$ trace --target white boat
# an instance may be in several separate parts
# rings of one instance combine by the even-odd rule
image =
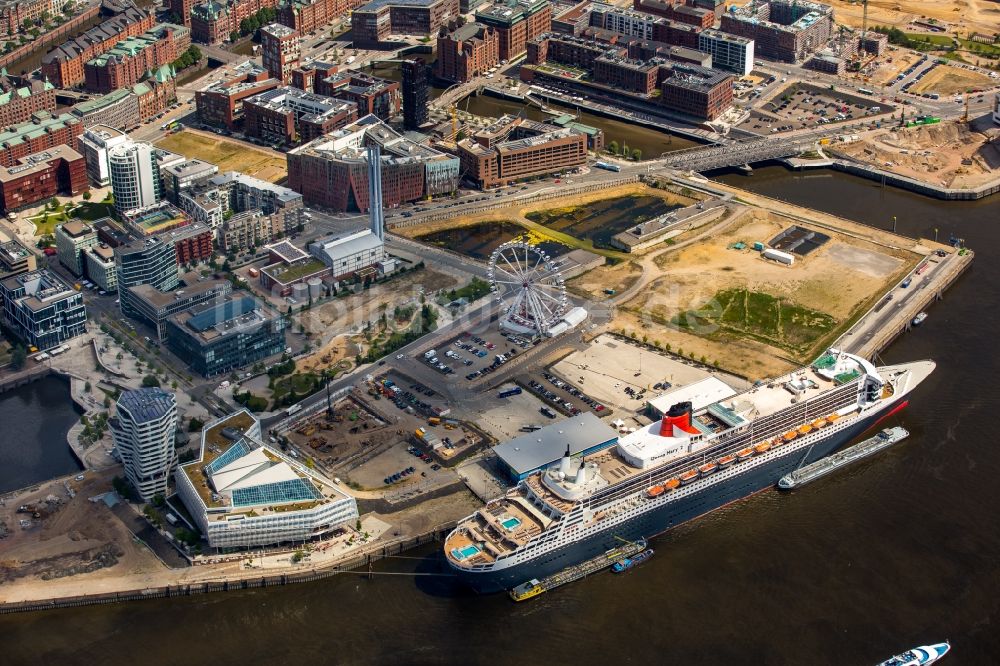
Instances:
[[[936,662],[950,651],[950,642],[946,642],[913,648],[901,654],[879,663],[877,666],[926,666]]]
[[[927,319],[928,315],[924,312],[921,312],[917,315],[916,315],[912,321],[912,325],[917,326],[921,324]]]

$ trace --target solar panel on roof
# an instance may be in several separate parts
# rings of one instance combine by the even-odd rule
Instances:
[[[322,498],[319,491],[311,484],[302,478],[289,480],[234,490],[232,494],[233,507],[241,507],[277,503],[314,500]]]
[[[205,467],[209,472],[214,473],[220,469],[250,452],[250,447],[245,439],[240,439],[217,458]]]

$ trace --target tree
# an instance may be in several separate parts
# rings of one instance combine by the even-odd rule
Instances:
[[[24,366],[27,356],[27,350],[21,345],[16,345],[12,353],[10,362],[13,369],[18,370]]]
[[[188,429],[189,432],[196,432],[201,431],[204,426],[204,422],[196,417],[192,417],[189,422]]]
[[[143,378],[142,383],[143,387],[160,387],[161,385],[160,381],[155,375],[149,374]]]
[[[634,149],[631,151],[631,155],[632,159],[636,161],[641,160],[642,156],[642,152],[641,149]]]
[[[82,197],[85,201],[89,201],[90,200],[92,196],[90,191],[88,190],[83,193]]]
[[[618,142],[613,140],[608,146],[608,152],[614,154],[618,154],[619,148]]]

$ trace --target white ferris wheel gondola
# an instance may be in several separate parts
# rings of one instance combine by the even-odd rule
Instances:
[[[501,327],[522,334],[546,336],[551,328],[558,323],[566,312],[568,303],[565,284],[557,265],[547,253],[537,246],[527,242],[515,240],[505,243],[494,250],[490,257],[487,275],[497,301],[509,304],[501,320]]]

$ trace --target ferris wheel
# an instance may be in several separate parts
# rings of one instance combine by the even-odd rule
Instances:
[[[488,276],[492,289],[498,301],[509,304],[501,322],[501,327],[523,334],[545,336],[561,319],[567,308],[566,288],[558,267],[551,257],[535,245],[522,241],[515,240],[503,244],[493,251],[489,261]]]

